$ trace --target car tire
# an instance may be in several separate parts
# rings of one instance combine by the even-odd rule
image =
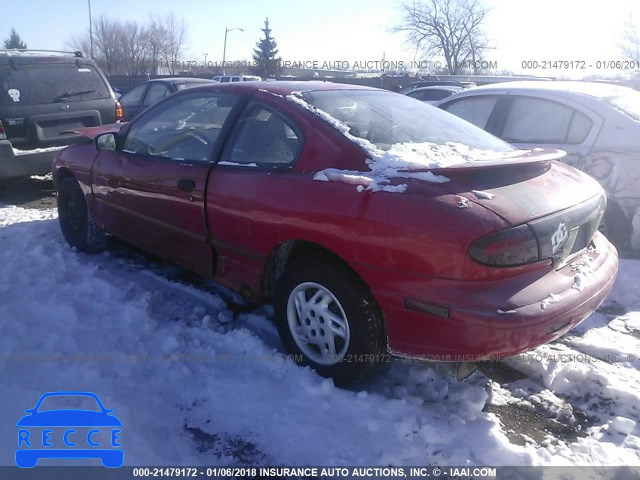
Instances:
[[[89,253],[98,252],[105,248],[107,241],[106,235],[96,224],[87,203],[85,194],[75,178],[70,177],[62,181],[58,189],[58,198],[57,200],[59,221],[63,235],[68,244],[80,251]]]
[[[306,258],[295,262],[286,268],[277,285],[274,300],[275,316],[280,336],[288,352],[293,355],[297,363],[310,366],[323,376],[333,378],[336,385],[345,385],[354,381],[374,366],[387,358],[383,319],[378,307],[371,294],[360,279],[346,268],[326,258]]]
[[[631,232],[632,227],[623,210],[617,202],[609,201],[599,229],[618,249],[623,250],[629,247]]]

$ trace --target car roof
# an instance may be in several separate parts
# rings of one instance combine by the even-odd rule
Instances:
[[[216,83],[211,80],[206,78],[182,77],[169,77],[165,78],[161,78],[148,80],[147,82],[158,82],[179,83]]]
[[[273,82],[261,81],[221,83],[212,82],[211,86],[208,85],[200,87],[205,89],[213,87],[220,88],[226,88],[251,92],[259,90],[279,95],[288,95],[297,92],[316,91],[321,90],[325,91],[336,90],[381,90],[373,87],[318,81],[277,81]]]
[[[551,92],[580,94],[598,99],[621,95],[631,92],[633,89],[626,87],[608,83],[573,81],[514,81],[486,85],[467,90],[466,92],[496,91],[501,90]]]
[[[411,93],[419,91],[423,91],[428,90],[426,91],[435,90],[442,90],[454,92],[458,92],[464,89],[465,88],[461,86],[445,85],[441,85],[435,86],[436,85],[432,86],[420,87],[412,90],[408,93]]]

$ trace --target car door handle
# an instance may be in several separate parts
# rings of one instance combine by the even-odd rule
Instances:
[[[188,193],[192,192],[196,189],[196,185],[194,181],[189,179],[179,179],[177,183],[178,188]]]

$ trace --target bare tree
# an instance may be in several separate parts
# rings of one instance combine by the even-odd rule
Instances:
[[[148,41],[147,48],[147,52],[148,66],[147,73],[152,74],[157,74],[160,67],[160,62],[163,58],[166,49],[167,37],[166,30],[162,21],[155,18],[151,17],[147,30]]]
[[[161,66],[166,66],[172,75],[179,71],[179,61],[185,46],[187,29],[184,21],[176,19],[173,15],[160,19],[150,18],[148,25],[141,25],[134,21],[123,22],[102,16],[95,20],[93,25],[94,53],[94,58],[99,67],[109,75],[120,74],[134,75],[139,74],[157,74]],[[73,49],[82,51],[86,55],[90,55],[90,44],[89,33],[85,32],[82,36],[71,37],[67,44]]]
[[[640,26],[633,21],[633,17],[626,20],[622,42],[620,46],[621,53],[626,60],[632,60],[640,63]]]
[[[179,70],[179,66],[178,62],[186,43],[187,37],[187,28],[185,22],[177,19],[173,13],[166,16],[163,23],[165,40],[164,45],[164,55],[166,63],[172,75],[175,75]]]
[[[444,56],[449,74],[456,74],[461,72],[465,67],[470,66],[476,71],[487,43],[482,31],[484,21],[488,11],[484,6],[481,0],[430,0],[414,1],[402,4],[403,14],[402,22],[392,31],[406,33],[409,42],[419,49],[434,55],[440,55]]]
[[[110,75],[119,72],[123,62],[120,54],[120,42],[121,40],[119,36],[120,26],[118,20],[109,20],[106,16],[102,15],[94,22],[93,29],[94,47],[101,57],[95,56],[103,62],[102,68]]]

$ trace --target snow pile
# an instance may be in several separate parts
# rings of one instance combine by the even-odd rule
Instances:
[[[157,266],[145,259],[137,260],[112,250],[96,256],[74,253],[63,240],[54,210],[31,210],[0,206],[0,261],[4,269],[0,281],[0,370],[5,408],[0,410],[0,422],[7,427],[0,432],[0,464],[13,465],[17,428],[10,428],[45,391],[76,390],[95,392],[123,423],[122,440],[127,465],[445,465],[640,464],[640,440],[637,422],[640,399],[640,368],[627,364],[557,362],[552,354],[573,351],[560,343],[539,359],[535,350],[529,363],[517,356],[512,362],[540,380],[534,393],[524,383],[504,389],[478,373],[464,383],[456,382],[451,365],[395,360],[352,390],[339,389],[307,368],[298,367],[283,351],[268,306],[246,314],[236,314],[228,301],[238,301],[229,291],[207,284],[206,290],[168,280]],[[566,399],[600,420],[575,442],[559,441],[551,436],[546,443],[512,444],[498,414],[485,412],[486,405],[555,404],[559,416],[573,416]],[[625,261],[613,298],[636,310],[617,318],[621,328],[639,328],[640,291],[621,287],[640,277],[640,262]],[[592,340],[583,334],[584,343],[596,349],[612,349],[622,333],[610,329],[603,316],[597,313],[585,325],[599,332]],[[634,353],[640,351],[640,339],[630,335],[625,348]],[[78,464],[74,461],[52,460],[50,464]]]
[[[541,309],[546,310],[550,305],[555,304],[560,302],[560,298],[559,296],[552,293],[550,293],[549,296],[542,300],[541,305]]]
[[[467,208],[471,206],[467,198],[460,196],[458,196],[459,202],[458,200],[457,206],[460,208]]]
[[[482,161],[494,161],[520,156],[525,152],[518,150],[499,152],[476,149],[460,143],[448,142],[444,145],[429,142],[417,143],[408,142],[394,144],[387,150],[383,150],[366,139],[351,134],[349,126],[326,112],[306,102],[298,91],[285,97],[289,100],[312,112],[334,127],[350,140],[360,146],[368,155],[367,163],[371,172],[361,172],[332,169],[327,169],[317,173],[313,179],[323,181],[336,181],[359,185],[358,191],[370,190],[375,191],[405,192],[407,184],[392,186],[387,185],[395,178],[415,179],[437,183],[449,182],[447,177],[426,171],[430,169],[467,166]]]
[[[593,258],[589,256],[583,255],[578,261],[574,262],[570,265],[571,269],[574,273],[574,283],[571,287],[579,291],[583,291],[586,283],[593,273],[592,268],[592,264]]]
[[[489,200],[493,199],[495,195],[489,192],[482,191],[476,190],[472,190],[472,193],[479,199],[484,199]]]
[[[64,146],[59,146],[44,148],[38,148],[30,150],[21,150],[13,147],[13,153],[15,156],[30,155],[36,154],[56,152],[61,150],[67,147],[66,145]]]
[[[310,369],[297,366],[284,353],[266,307],[251,314],[234,315],[222,296],[175,283],[154,273],[152,264],[138,264],[113,252],[89,256],[72,251],[63,240],[54,212],[0,206],[1,262],[4,268],[0,281],[0,374],[3,381],[3,408],[0,413],[1,424],[11,426],[47,391],[74,390],[95,392],[124,424],[122,438],[127,465],[194,465],[239,464],[301,465],[536,464],[535,450],[510,444],[500,429],[498,420],[482,411],[487,394],[483,387],[456,383],[452,371],[438,371],[426,364],[393,362],[391,379],[385,375],[353,391],[338,389]],[[5,428],[0,434],[0,464],[13,465],[17,428]],[[55,460],[55,465],[78,463],[74,461]]]

